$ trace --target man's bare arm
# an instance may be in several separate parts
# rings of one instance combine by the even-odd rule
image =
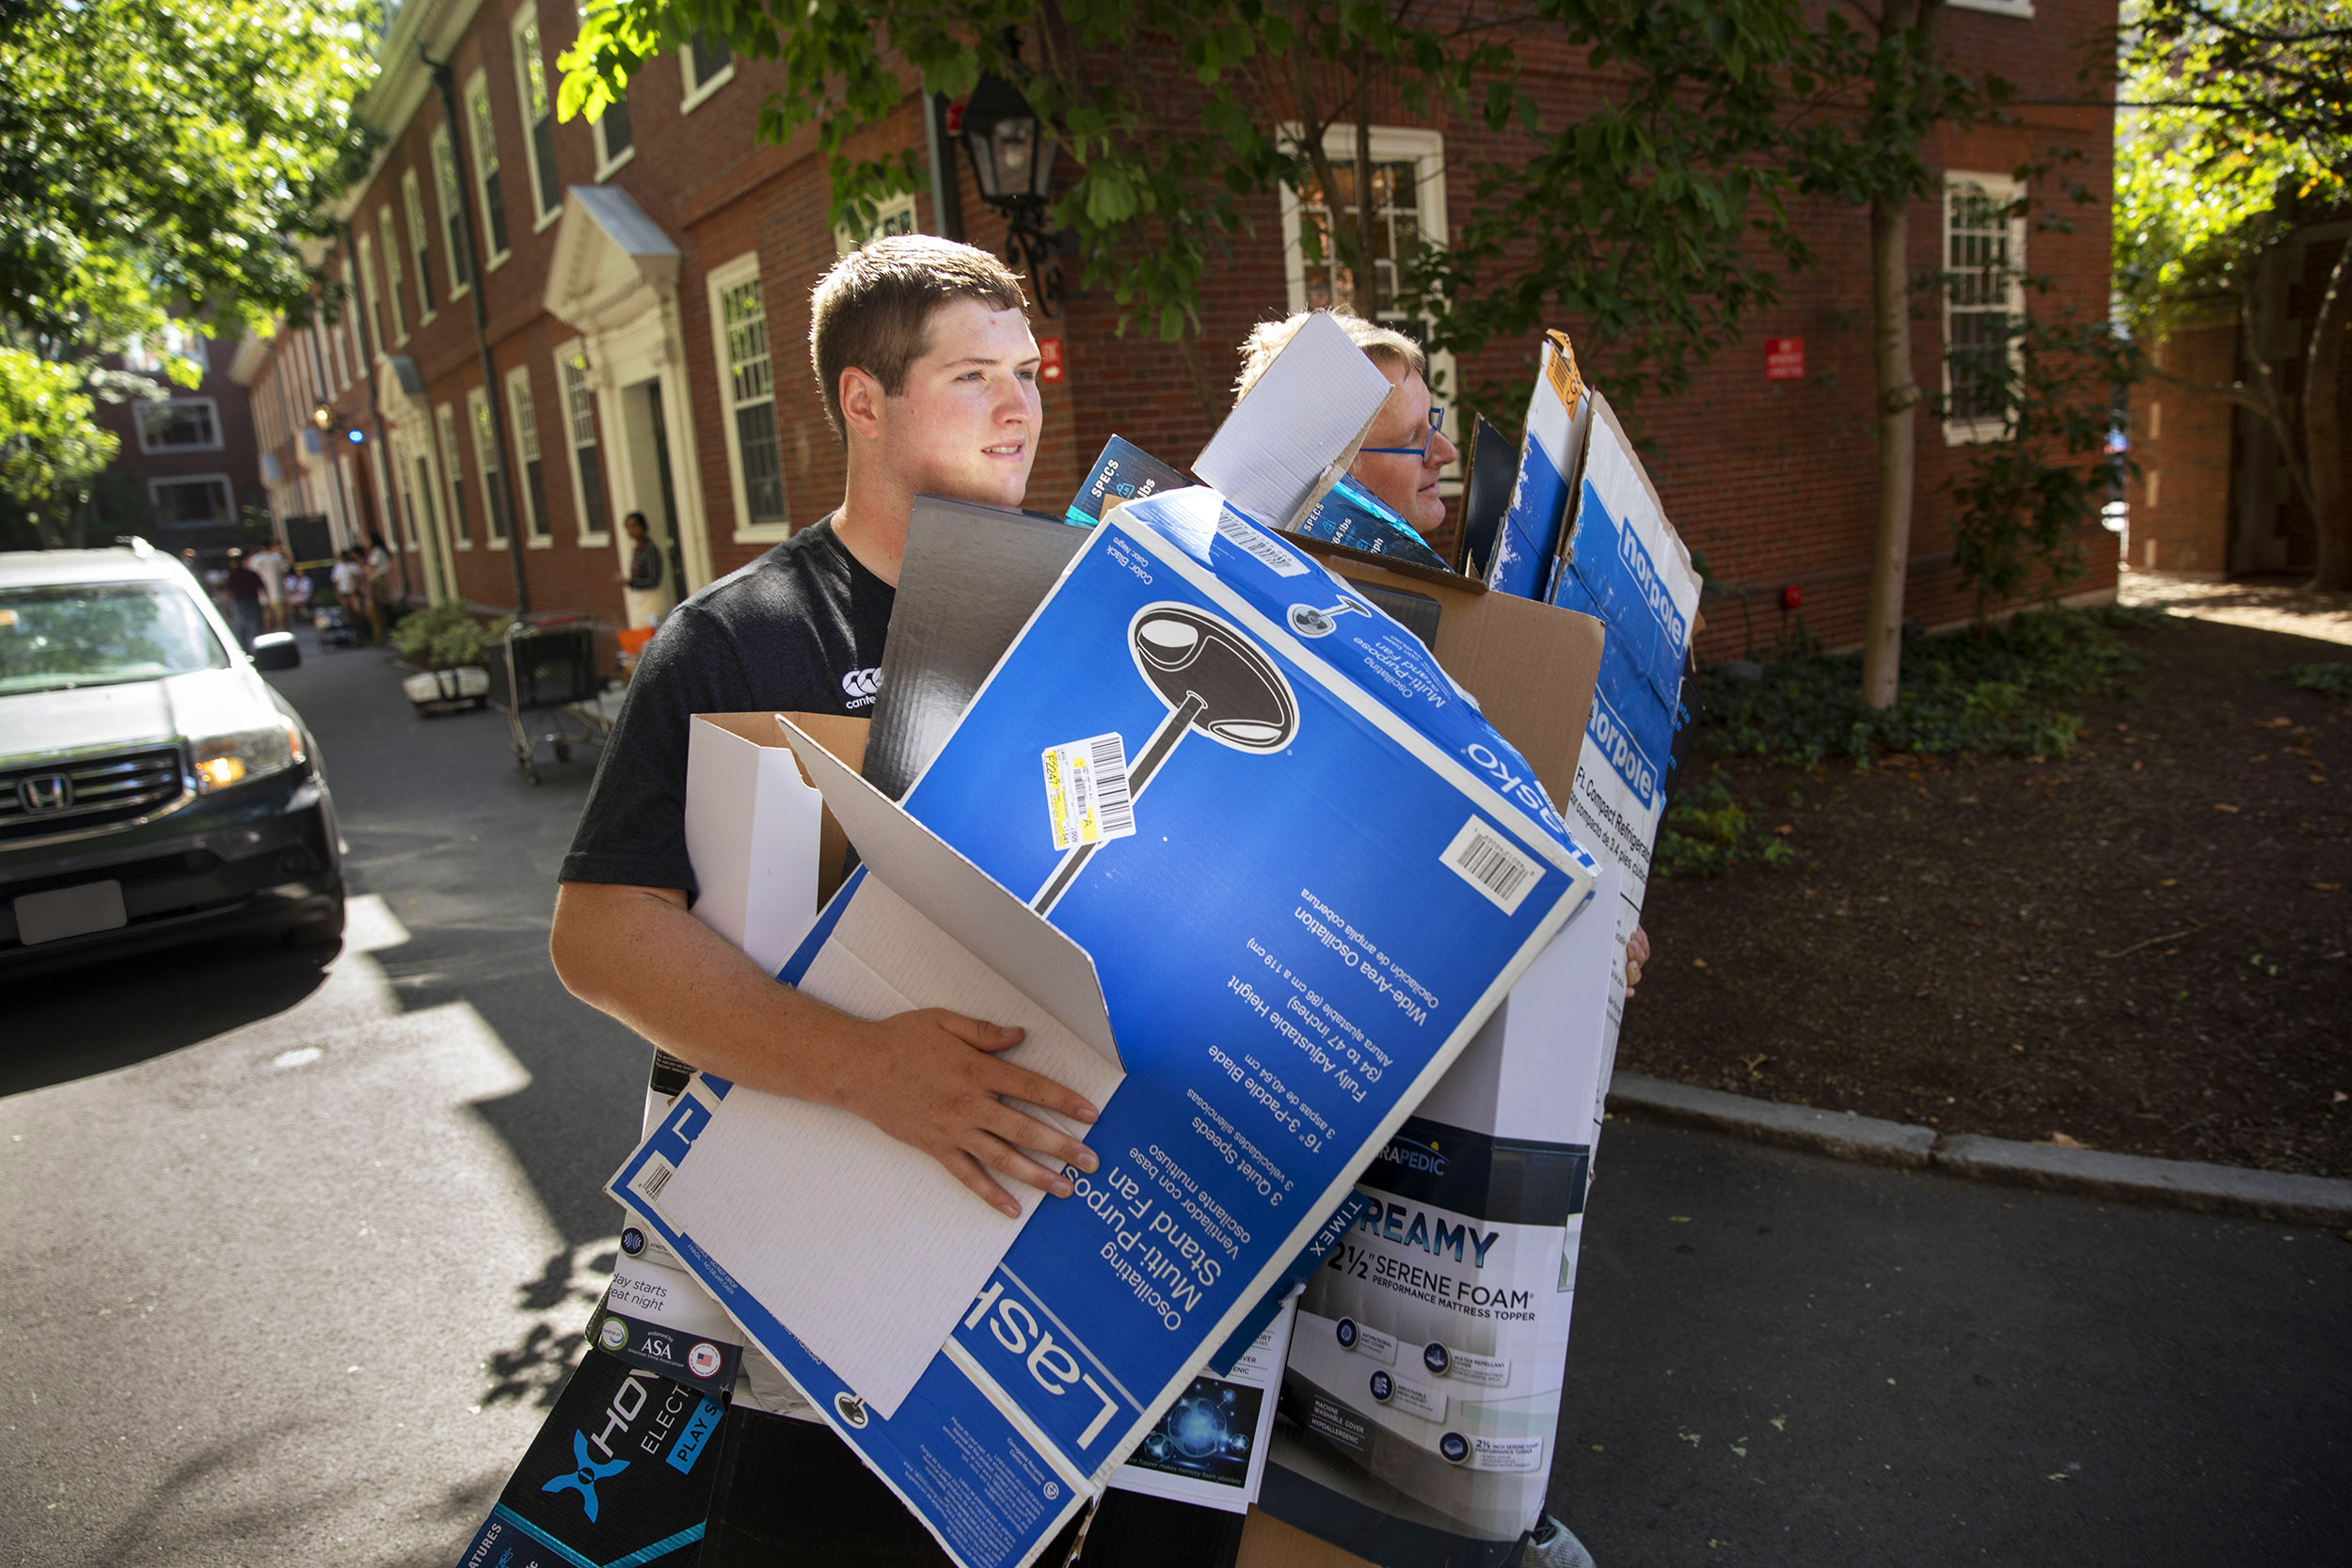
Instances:
[[[1082,1143],[1003,1102],[1010,1096],[1091,1124],[1099,1112],[1074,1091],[994,1055],[1021,1040],[1023,1033],[935,1008],[873,1021],[857,1020],[778,982],[690,913],[682,891],[568,881],[559,891],[550,946],[556,972],[571,991],[683,1061],[755,1088],[846,1109],[936,1159],[977,1195],[1010,1215],[1019,1210],[990,1171],[1066,1196],[1071,1183],[1022,1152],[1027,1148],[1091,1172],[1098,1160]]]

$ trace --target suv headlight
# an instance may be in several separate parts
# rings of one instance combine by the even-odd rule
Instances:
[[[267,727],[189,737],[198,790],[204,794],[289,768],[307,760],[299,731],[292,720],[282,720]]]

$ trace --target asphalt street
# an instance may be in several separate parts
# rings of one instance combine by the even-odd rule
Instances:
[[[0,1025],[0,1214],[14,1246],[0,1309],[9,1397],[0,1441],[0,1561],[31,1565],[451,1565],[575,1357],[618,1225],[598,1186],[634,1139],[645,1048],[561,990],[544,956],[553,874],[587,785],[587,767],[548,765],[535,789],[516,771],[498,714],[417,719],[381,654],[310,651],[304,668],[277,678],[319,733],[350,848],[352,928],[331,962],[262,944],[207,946],[7,987]],[[1676,1130],[1612,1121],[1588,1216],[1554,1502],[1607,1567],[1692,1563],[2338,1564],[2352,1535],[2352,1243],[2322,1232],[2089,1202],[1855,1166]]]

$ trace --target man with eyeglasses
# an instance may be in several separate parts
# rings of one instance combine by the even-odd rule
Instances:
[[[1333,318],[1396,388],[1368,431],[1349,475],[1426,538],[1445,524],[1446,505],[1438,491],[1440,473],[1458,457],[1458,448],[1441,430],[1444,408],[1433,404],[1426,381],[1427,360],[1422,346],[1397,330],[1346,312],[1333,311]],[[1236,388],[1236,397],[1246,394],[1309,317],[1304,313],[1257,325],[1243,345],[1244,365]]]

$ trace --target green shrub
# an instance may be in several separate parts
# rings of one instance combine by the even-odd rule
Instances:
[[[390,635],[393,644],[406,661],[431,669],[482,663],[486,646],[494,636],[490,624],[473,617],[460,603],[445,602],[409,613],[399,621]]]
[[[1861,700],[1860,655],[1798,656],[1766,667],[1761,680],[1747,681],[1710,673],[1693,681],[1699,714],[1719,750],[1812,768],[1836,757],[1866,768],[1874,753],[2063,756],[2080,736],[2081,721],[2059,705],[2085,696],[2125,693],[2143,658],[2116,635],[2117,628],[2160,625],[2164,611],[2108,607],[2090,610],[2049,610],[2020,614],[2007,623],[1907,641],[1902,655],[1899,702],[1882,713]]]
[[[1788,846],[1771,835],[1751,835],[1751,816],[1731,793],[1724,769],[1714,765],[1706,778],[1692,781],[1679,789],[1662,822],[1652,870],[1660,876],[1715,877],[1743,863],[1758,862],[1776,870],[1794,865],[1798,857]]]
[[[2280,673],[2299,689],[2339,696],[2352,696],[2352,660],[2337,660],[2298,665]]]

